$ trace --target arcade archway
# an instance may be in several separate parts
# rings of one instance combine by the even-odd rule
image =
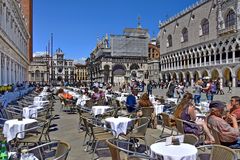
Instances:
[[[240,87],[240,67],[237,71],[236,78],[237,85],[235,86]]]
[[[193,73],[193,77],[194,81],[195,82],[200,79],[199,73],[196,71]]]
[[[211,74],[212,81],[213,80],[217,80],[219,78],[219,74],[218,70],[214,69]]]
[[[224,84],[227,86],[229,81],[233,82],[232,81],[232,74],[230,69],[228,68],[226,68],[223,73],[223,78],[224,76],[223,83]]]

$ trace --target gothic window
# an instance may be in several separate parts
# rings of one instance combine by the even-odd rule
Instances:
[[[208,35],[209,33],[209,21],[207,19],[203,19],[201,24],[202,34],[203,35]]]
[[[182,31],[182,37],[181,42],[187,42],[188,40],[188,32],[187,28],[184,28]]]
[[[171,47],[172,45],[172,35],[168,35],[167,40],[167,47]]]
[[[226,28],[230,27],[235,25],[236,19],[236,15],[234,11],[232,10],[230,10],[227,15],[226,17],[225,24]]]

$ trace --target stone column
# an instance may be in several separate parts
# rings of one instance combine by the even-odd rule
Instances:
[[[222,50],[220,53],[220,64],[222,64]]]
[[[203,51],[204,61],[204,66],[206,66],[206,51]]]
[[[211,65],[211,53],[212,55],[211,51],[207,52],[209,53],[209,65]]]
[[[200,68],[202,65],[202,59],[201,55],[202,57],[201,53],[198,54],[200,55],[199,58]]]
[[[216,60],[216,56],[217,56],[216,50],[215,49],[213,55],[214,53],[214,64],[216,65],[217,64]]]
[[[187,61],[187,68],[189,68],[190,62],[190,55],[188,55],[187,58],[188,58]]]
[[[228,64],[228,53],[230,52],[226,52],[226,64]]]
[[[235,50],[232,50],[232,53],[233,63],[235,63]]]
[[[8,57],[4,56],[4,85],[7,84],[8,84],[7,79],[7,58]]]
[[[9,84],[12,84],[12,73],[11,62],[11,58],[9,58]]]
[[[236,76],[233,76],[232,79],[232,87],[236,87]]]
[[[183,68],[186,68],[186,56],[184,54],[183,58],[183,62],[184,62]]]
[[[195,67],[197,67],[198,63],[197,61],[198,55],[197,51],[195,54]]]
[[[195,78],[191,77],[191,84],[192,88],[194,84],[194,79]]]

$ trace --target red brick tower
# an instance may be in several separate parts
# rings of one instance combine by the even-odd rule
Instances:
[[[32,61],[33,51],[32,46],[33,40],[32,42],[33,38],[33,28],[32,21],[33,7],[32,9],[33,5],[33,1],[31,0],[22,0],[20,1],[22,6],[22,7],[25,18],[27,22],[28,31],[30,36],[29,40],[28,41],[28,58],[30,63]]]

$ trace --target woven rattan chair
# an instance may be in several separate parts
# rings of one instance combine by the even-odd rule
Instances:
[[[129,142],[117,139],[109,139],[105,141],[107,142],[110,152],[111,152],[112,160],[121,160],[127,157],[127,160],[152,160],[149,156],[143,153],[139,153],[134,151],[130,151],[129,149],[123,147],[125,146],[134,145],[134,144]]]
[[[144,141],[146,149],[147,150],[148,146],[147,148],[146,136],[145,138],[146,134],[147,128],[150,121],[150,119],[146,117],[140,117],[142,118],[138,118],[132,121],[134,125],[135,124],[138,124],[133,126],[135,127],[126,135],[122,135],[122,137],[128,140],[129,143],[131,139],[140,139]],[[135,143],[135,140],[134,141]]]
[[[198,156],[197,160],[237,160],[237,157],[236,152],[228,147],[222,145],[218,145],[214,144],[215,145],[206,145],[198,147]]]
[[[160,135],[160,138],[162,138],[165,128],[170,129],[168,130],[172,130],[171,131],[170,135],[173,135],[173,131],[175,128],[174,129],[175,125],[175,122],[171,120],[174,120],[170,118],[170,115],[164,112],[161,113],[162,119],[162,127],[163,127],[162,131]]]
[[[39,145],[33,148],[28,149],[26,152],[29,153],[34,153],[35,156],[40,160],[50,159],[55,160],[66,160],[71,149],[70,145],[68,143],[61,141],[52,141],[54,142],[45,143],[41,145]],[[52,152],[55,154],[46,154],[50,152]],[[52,156],[49,156],[50,155]]]

